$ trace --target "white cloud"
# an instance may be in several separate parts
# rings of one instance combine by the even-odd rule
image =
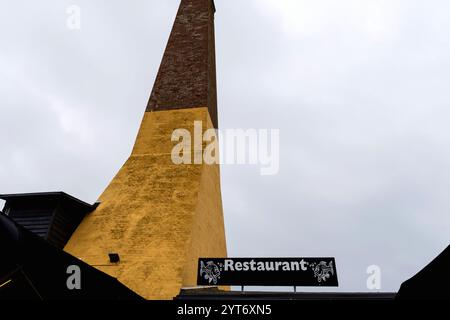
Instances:
[[[397,27],[397,23],[400,12],[400,0],[369,0],[365,1],[357,0],[316,0],[312,1],[308,0],[261,0],[260,2],[265,14],[274,18],[278,18],[278,22],[283,26],[283,31],[290,35],[306,37],[320,36],[324,34],[330,35],[335,34],[340,31],[352,32],[362,32],[365,36],[376,39],[385,37],[395,32]]]

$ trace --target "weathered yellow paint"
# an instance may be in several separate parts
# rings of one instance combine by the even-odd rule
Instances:
[[[148,299],[171,299],[178,294],[181,288],[195,286],[197,274],[198,257],[227,257],[226,244],[221,197],[219,165],[174,165],[171,159],[171,150],[176,143],[171,141],[172,131],[179,128],[188,129],[194,137],[193,121],[202,121],[205,130],[213,127],[207,108],[196,108],[145,113],[143,121],[131,156],[101,196],[101,205],[92,213],[85,218],[64,249],[69,253],[113,276],[139,294]],[[119,253],[122,261],[116,265],[109,263],[108,253]]]

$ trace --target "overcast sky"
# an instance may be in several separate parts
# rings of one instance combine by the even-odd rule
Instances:
[[[382,291],[396,291],[402,282],[417,272],[449,244],[450,234],[450,89],[450,2],[443,0],[217,0],[216,29],[220,128],[275,128],[281,131],[281,152],[280,173],[275,176],[261,176],[257,166],[222,166],[222,186],[229,256],[336,256],[341,291],[366,291],[367,266],[380,265],[382,272]],[[88,202],[94,202],[129,155],[154,81],[180,0],[0,0],[0,193],[64,191]],[[66,9],[72,3],[81,7],[81,31],[71,31],[66,26]]]

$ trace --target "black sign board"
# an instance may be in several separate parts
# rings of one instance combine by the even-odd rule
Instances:
[[[209,286],[213,285],[230,286],[271,286],[336,287],[338,286],[338,281],[336,267],[334,258],[224,258],[203,258],[199,259],[198,272],[198,285]]]

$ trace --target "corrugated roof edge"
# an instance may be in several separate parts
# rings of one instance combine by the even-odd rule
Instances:
[[[32,193],[4,194],[0,194],[0,199],[7,201],[10,200],[21,198],[29,198],[48,197],[52,197],[57,196],[65,198],[78,204],[93,210],[97,208],[100,203],[98,202],[91,204],[85,202],[66,193],[61,191],[56,191],[58,192],[44,192]]]

